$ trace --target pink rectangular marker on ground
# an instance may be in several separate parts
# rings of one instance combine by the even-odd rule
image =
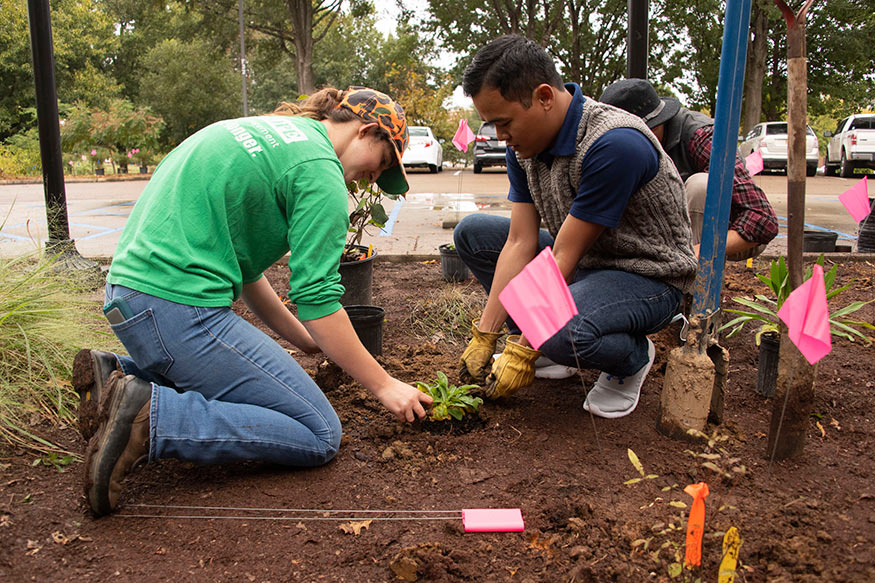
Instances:
[[[524,530],[524,523],[521,510],[517,509],[463,509],[462,514],[463,524],[466,532],[520,532]]]

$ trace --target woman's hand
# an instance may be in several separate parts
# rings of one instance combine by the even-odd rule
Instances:
[[[390,376],[389,383],[378,388],[373,391],[375,395],[385,407],[402,421],[412,422],[417,418],[421,419],[425,417],[426,413],[425,407],[430,407],[433,401],[432,397],[405,383]]]

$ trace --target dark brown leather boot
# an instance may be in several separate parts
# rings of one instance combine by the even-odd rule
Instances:
[[[141,459],[149,457],[150,408],[152,385],[132,375],[125,376],[119,371],[114,371],[109,378],[99,408],[99,428],[89,442],[86,457],[86,474],[85,493],[93,513],[100,516],[110,513],[116,508],[123,478]]]
[[[80,398],[78,419],[80,432],[87,442],[97,430],[98,425],[97,412],[101,394],[104,390],[104,385],[112,371],[119,369],[119,364],[114,354],[95,350],[81,349],[74,359],[72,383]]]

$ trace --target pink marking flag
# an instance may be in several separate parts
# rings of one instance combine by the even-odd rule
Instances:
[[[506,286],[499,295],[499,300],[534,348],[538,348],[559,330],[578,312],[568,287],[556,263],[551,248],[547,246],[515,277]]]
[[[778,315],[788,328],[788,335],[810,364],[814,364],[831,351],[830,325],[823,270],[820,265],[814,265],[812,276],[789,295],[778,312]]]
[[[861,221],[871,212],[868,194],[867,177],[865,176],[849,189],[839,196],[839,199],[857,223]]]
[[[462,516],[465,532],[520,532],[524,530],[524,522],[520,509],[462,509]]]
[[[753,176],[761,172],[764,168],[764,164],[761,152],[757,149],[745,158],[745,164],[748,171]]]
[[[452,142],[460,151],[467,152],[468,146],[476,137],[468,125],[467,120],[463,118],[459,122],[459,126],[452,140]]]

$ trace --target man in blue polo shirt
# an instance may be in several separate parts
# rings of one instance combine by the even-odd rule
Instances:
[[[683,184],[674,166],[646,125],[634,115],[584,97],[576,83],[563,84],[549,55],[536,43],[515,35],[498,38],[479,50],[464,74],[463,89],[471,96],[481,117],[495,125],[499,138],[508,142],[507,163],[512,207],[510,219],[482,214],[469,215],[456,227],[454,236],[457,252],[488,292],[487,304],[472,330],[473,337],[460,359],[461,377],[485,383],[488,397],[505,397],[534,382],[536,361],[542,354],[562,366],[602,370],[583,407],[599,416],[613,418],[630,414],[637,405],[642,384],[654,360],[655,350],[647,336],[666,326],[677,312],[684,292],[690,291],[697,271]],[[580,313],[536,351],[530,347],[497,299],[500,292],[540,250],[550,245]],[[494,347],[506,321],[511,333],[502,354],[493,362]]]

